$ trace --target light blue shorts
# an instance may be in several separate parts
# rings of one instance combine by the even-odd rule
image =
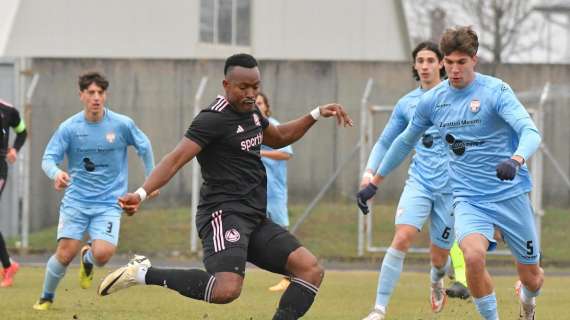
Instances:
[[[274,200],[269,198],[267,200],[267,216],[275,223],[285,228],[287,228],[289,225],[288,209],[286,203],[283,199],[278,199]]]
[[[451,194],[442,194],[432,193],[427,190],[417,182],[409,179],[406,183],[399,202],[396,214],[395,221],[396,225],[402,224],[411,225],[421,231],[428,218],[430,218],[430,238],[432,243],[438,247],[444,249],[451,249],[455,238],[454,229],[454,220],[452,208],[453,199]]]
[[[475,203],[464,201],[460,201],[455,204],[456,231],[459,242],[469,234],[478,233],[486,237],[490,244],[488,250],[490,251],[494,250],[496,246],[496,242],[493,237],[495,228],[499,229],[505,241],[518,262],[522,264],[538,264],[540,257],[540,245],[537,236],[532,207],[527,194],[522,194],[513,198],[497,202]]]
[[[67,238],[79,240],[83,240],[85,232],[87,232],[91,241],[96,240],[103,240],[117,246],[119,238],[120,220],[122,211],[115,207],[101,207],[90,209],[69,206],[62,204],[60,208],[60,212],[57,236],[57,240],[63,238]]]

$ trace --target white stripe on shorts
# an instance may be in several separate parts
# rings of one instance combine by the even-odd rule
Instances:
[[[212,215],[212,219],[213,218],[211,223],[213,231],[214,252],[218,252],[224,250],[225,250],[224,237],[223,237],[222,214],[222,210],[217,210],[219,211],[215,211]]]

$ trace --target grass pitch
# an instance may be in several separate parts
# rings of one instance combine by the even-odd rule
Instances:
[[[248,269],[242,296],[236,301],[228,305],[210,305],[203,302],[193,301],[170,290],[158,287],[133,287],[106,297],[97,297],[95,288],[103,275],[111,270],[97,268],[93,287],[85,290],[79,288],[77,275],[78,269],[73,267],[69,269],[56,294],[56,300],[51,310],[46,312],[36,311],[31,308],[41,291],[44,269],[37,267],[23,267],[17,277],[15,284],[12,288],[0,289],[0,319],[46,319],[111,319],[252,319],[271,319],[281,294],[269,292],[266,288],[280,280],[279,276],[256,269]],[[315,303],[304,319],[360,319],[368,313],[374,302],[377,278],[377,272],[367,271],[328,271]],[[412,273],[403,273],[389,307],[388,319],[455,319],[479,319],[472,302],[452,299],[448,303],[442,313],[435,315],[430,312],[428,282],[428,274]],[[567,313],[567,304],[570,299],[570,277],[552,277],[548,276],[538,303],[537,319],[570,319]],[[502,319],[518,319],[518,303],[513,294],[514,276],[495,276],[494,280],[498,297],[500,315]]]
[[[118,253],[138,253],[152,256],[158,254],[169,256],[190,256],[190,210],[186,208],[172,208],[170,209],[145,209],[131,217],[124,216],[121,221],[121,229]],[[349,259],[357,257],[357,221],[358,215],[356,205],[351,202],[329,202],[323,201],[297,231],[297,235],[303,244],[320,258]],[[548,265],[556,264],[560,266],[570,266],[570,248],[567,244],[567,233],[570,228],[570,210],[549,209],[543,219],[542,226],[542,247],[544,262]],[[389,246],[394,233],[394,214],[395,210],[393,206],[377,205],[375,209],[374,222],[374,246]],[[30,247],[37,251],[55,252],[56,225],[30,235]],[[426,226],[413,244],[417,247],[427,247],[429,243],[429,235]],[[290,205],[291,226],[295,223],[305,208],[305,205]],[[383,254],[367,253],[365,257],[378,258]],[[510,267],[512,258],[508,257],[506,262]],[[11,239],[10,244],[13,248],[16,239]],[[501,259],[501,257],[489,256],[488,259]],[[499,249],[507,249],[503,244],[499,244]],[[148,241],[151,234],[153,241]]]

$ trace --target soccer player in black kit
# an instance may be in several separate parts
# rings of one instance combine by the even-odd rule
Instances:
[[[6,184],[8,172],[8,163],[12,164],[16,161],[18,152],[25,142],[27,135],[26,127],[24,122],[20,117],[18,110],[13,107],[8,103],[0,100],[0,198]],[[3,268],[0,272],[2,279],[0,283],[0,287],[10,287],[13,283],[13,278],[19,267],[18,263],[10,259],[2,233],[0,231],[0,259]],[[10,127],[17,133],[12,147],[9,147],[9,137]]]
[[[266,173],[260,158],[260,147],[262,143],[276,149],[291,144],[303,136],[319,117],[336,117],[339,125],[352,126],[352,121],[341,106],[333,103],[318,107],[305,116],[278,126],[271,125],[254,103],[261,86],[260,74],[255,58],[247,54],[237,54],[228,58],[225,64],[223,85],[226,96],[218,96],[211,105],[195,117],[185,135],[173,151],[166,155],[139,189],[120,198],[119,203],[127,214],[134,214],[147,195],[163,186],[188,162],[196,156],[201,166],[204,182],[201,188],[197,219],[197,229],[203,245],[205,271],[197,269],[178,270],[151,267],[147,258],[138,255],[125,266],[116,270],[103,279],[98,290],[99,295],[106,295],[136,284],[160,285],[176,291],[187,297],[212,303],[225,304],[238,298],[242,289],[246,260],[263,269],[290,277],[291,284],[284,293],[273,319],[297,319],[304,315],[312,304],[325,273],[315,256],[302,246],[295,237],[266,217]]]

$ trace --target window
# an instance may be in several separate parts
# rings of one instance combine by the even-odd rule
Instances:
[[[250,45],[250,23],[251,19],[250,0],[200,0],[200,42],[246,46]]]

